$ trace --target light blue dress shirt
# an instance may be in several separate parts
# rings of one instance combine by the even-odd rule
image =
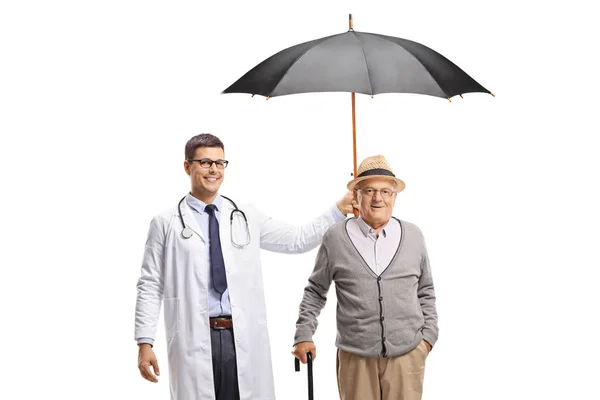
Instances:
[[[222,295],[215,290],[212,283],[212,277],[210,271],[210,245],[205,247],[205,250],[202,255],[208,268],[208,289],[209,317],[226,316],[231,316],[231,308],[228,287]],[[204,211],[207,204],[189,194],[186,200],[189,207],[190,207],[203,236],[208,239],[209,237],[209,214]],[[217,208],[215,215],[221,225],[221,212],[224,199],[218,194],[213,203]]]

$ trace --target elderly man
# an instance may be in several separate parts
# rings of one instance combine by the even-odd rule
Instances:
[[[317,326],[317,318],[326,302],[326,295],[332,281],[335,281],[337,300],[337,377],[341,400],[421,400],[425,361],[438,337],[437,316],[433,281],[423,236],[419,228],[413,224],[391,217],[398,192],[404,189],[404,182],[396,177],[383,156],[373,156],[364,160],[359,167],[357,177],[347,185],[357,199],[360,216],[333,225],[325,235],[301,303],[294,344],[293,354],[305,364],[308,351],[316,358],[316,348],[312,340]]]

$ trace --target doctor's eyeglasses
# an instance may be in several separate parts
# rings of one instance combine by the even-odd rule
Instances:
[[[382,198],[390,198],[396,191],[392,189],[388,188],[378,189],[368,187],[363,189],[358,189],[362,194],[368,197],[372,197],[378,192],[379,192]]]
[[[228,164],[227,160],[213,160],[206,158],[202,159],[188,159],[187,161],[191,163],[194,162],[198,162],[202,168],[206,168],[207,169],[211,167],[213,163],[216,165],[217,169],[222,169],[226,168]]]

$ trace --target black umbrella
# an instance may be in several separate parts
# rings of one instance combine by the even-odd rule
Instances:
[[[350,29],[345,33],[329,36],[303,43],[284,49],[258,64],[225,90],[222,93],[238,93],[259,94],[268,98],[292,94],[314,92],[352,92],[353,147],[354,153],[354,175],[356,175],[356,148],[355,93],[371,95],[394,92],[423,94],[450,99],[454,96],[472,92],[491,93],[444,56],[429,48],[414,41],[377,34],[353,31],[352,16],[350,15]]]

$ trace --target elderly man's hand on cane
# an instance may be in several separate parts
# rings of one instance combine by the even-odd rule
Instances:
[[[297,358],[304,364],[308,363],[307,362],[307,354],[309,351],[312,355],[313,362],[316,358],[316,347],[314,342],[306,341],[308,342],[299,342],[293,347],[292,354]]]

